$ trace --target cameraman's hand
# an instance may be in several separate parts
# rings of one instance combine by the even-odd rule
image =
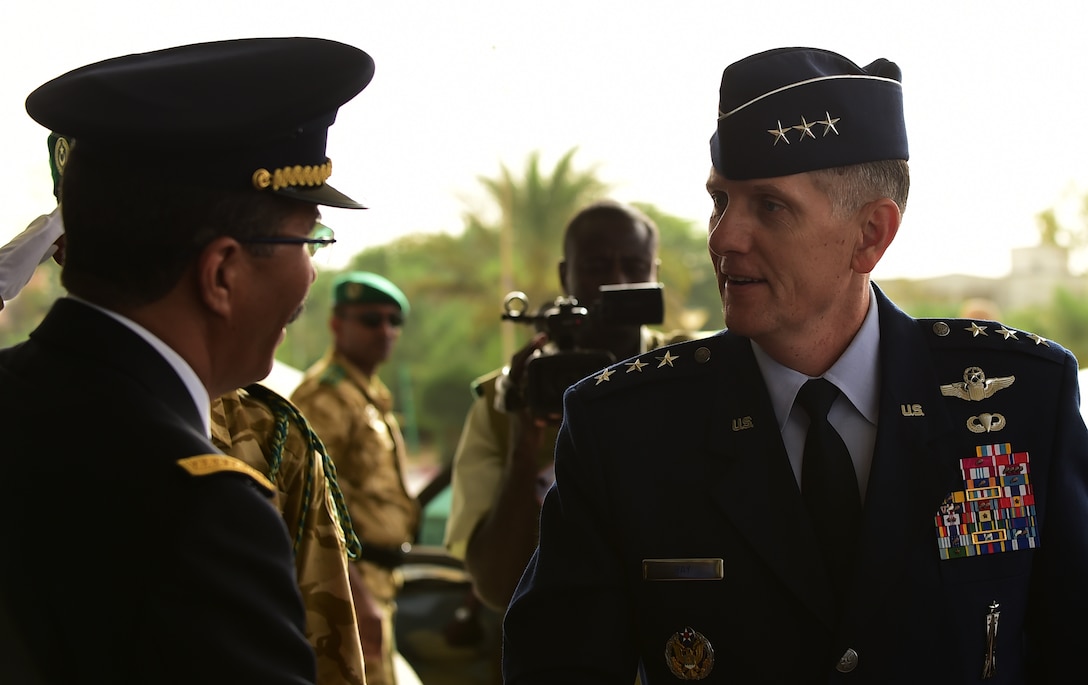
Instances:
[[[519,410],[509,413],[511,431],[510,436],[511,442],[510,447],[514,461],[535,465],[536,455],[543,442],[547,423],[544,419],[534,416],[527,406],[522,406]],[[508,375],[512,387],[524,388],[526,367],[533,355],[547,343],[548,338],[546,333],[541,332],[536,335],[511,358]]]
[[[548,341],[547,333],[541,332],[535,335],[528,343],[514,354],[510,361],[508,376],[511,383],[517,387],[522,387],[525,379],[525,372],[528,362],[535,352],[541,349]]]

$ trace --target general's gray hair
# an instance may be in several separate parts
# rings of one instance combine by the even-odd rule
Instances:
[[[898,205],[901,215],[905,212],[909,188],[909,172],[908,163],[904,160],[885,160],[817,170],[811,172],[817,186],[830,197],[836,217],[845,217],[855,212],[868,202],[885,197],[892,199]]]

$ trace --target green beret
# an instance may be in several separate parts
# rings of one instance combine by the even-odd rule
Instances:
[[[394,284],[383,276],[374,273],[357,271],[344,274],[336,279],[333,288],[333,297],[334,305],[363,303],[385,303],[397,305],[406,316],[409,312],[409,303],[403,292]]]

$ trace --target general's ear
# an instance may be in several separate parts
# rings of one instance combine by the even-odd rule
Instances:
[[[858,273],[870,273],[875,267],[896,236],[902,216],[897,204],[889,198],[881,198],[865,205],[859,213],[858,217],[861,234],[851,261],[852,269]]]
[[[209,243],[199,254],[196,264],[196,280],[201,300],[210,310],[223,317],[229,317],[232,312],[236,290],[241,281],[244,263],[241,245],[234,238],[222,236]]]

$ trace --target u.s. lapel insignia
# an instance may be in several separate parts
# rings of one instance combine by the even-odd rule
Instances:
[[[989,398],[999,390],[1012,386],[1015,380],[1014,376],[1001,377],[988,379],[981,368],[972,366],[965,369],[963,376],[964,382],[945,384],[940,386],[941,393],[945,396],[956,397],[968,401],[979,401]]]
[[[905,417],[921,417],[925,416],[924,410],[920,404],[914,403],[916,404],[901,404],[901,414]]]
[[[706,637],[689,627],[685,627],[682,631],[673,634],[666,643],[665,652],[665,659],[671,673],[680,680],[702,680],[711,672],[714,662],[714,653],[712,645]]]
[[[1026,452],[1014,452],[1009,443],[976,446],[976,456],[959,460],[964,489],[949,493],[939,508],[935,518],[939,555],[942,560],[1035,548],[1039,546],[1034,495],[1030,474],[1030,455]]]

